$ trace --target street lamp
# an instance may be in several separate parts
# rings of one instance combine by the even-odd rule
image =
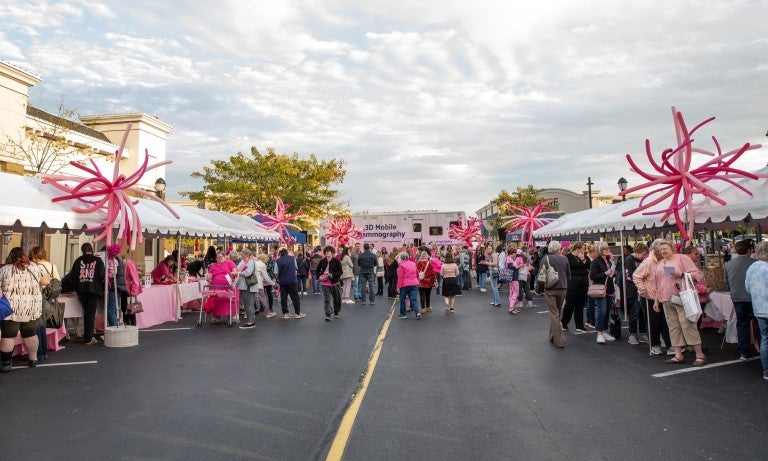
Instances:
[[[593,205],[592,198],[592,188],[591,186],[595,184],[591,182],[591,177],[588,177],[588,181],[586,185],[588,186],[588,199],[589,209],[591,209]]]
[[[166,183],[164,179],[163,178],[159,178],[155,181],[154,186],[155,192],[158,198],[164,199],[165,197]]]
[[[622,192],[626,190],[628,185],[628,181],[623,177],[622,177],[618,180],[618,184],[619,188]],[[626,196],[622,195],[622,201],[626,201]]]

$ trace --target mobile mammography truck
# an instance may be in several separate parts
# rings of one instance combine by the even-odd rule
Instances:
[[[451,224],[458,224],[459,217],[465,217],[465,213],[460,211],[442,212],[433,210],[423,211],[389,212],[374,214],[363,213],[351,215],[355,227],[364,229],[364,236],[360,243],[372,243],[377,248],[385,247],[389,249],[396,246],[401,246],[406,243],[413,243],[417,245],[435,244],[440,245],[459,245],[463,243],[459,240],[451,239],[448,234]],[[321,239],[324,239],[324,230],[321,222]]]

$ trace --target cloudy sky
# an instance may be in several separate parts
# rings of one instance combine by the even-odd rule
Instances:
[[[249,151],[250,147],[345,159],[348,171],[341,190],[353,211],[422,209],[463,210],[473,213],[501,190],[527,185],[583,190],[588,176],[603,192],[613,192],[621,175],[636,185],[639,178],[630,172],[624,154],[643,154],[646,137],[657,154],[675,142],[670,107],[677,106],[691,126],[713,115],[718,118],[697,136],[698,146],[714,151],[711,136],[716,135],[724,149],[767,141],[768,117],[768,1],[504,1],[362,0],[206,1],[3,1],[0,5],[0,58],[33,71],[43,79],[31,92],[31,104],[55,113],[60,100],[82,114],[145,112],[174,126],[168,141],[168,158],[174,161],[167,174],[170,197],[202,187],[188,176],[214,159]],[[746,154],[739,165],[754,169],[768,162],[768,147]]]

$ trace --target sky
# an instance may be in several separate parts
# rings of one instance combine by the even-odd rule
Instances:
[[[715,151],[714,135],[725,151],[748,143],[768,143],[768,27],[768,1],[517,1],[390,0],[176,1],[3,1],[0,7],[0,59],[30,70],[43,79],[30,90],[30,104],[56,114],[59,103],[84,115],[135,112],[148,113],[173,126],[167,142],[167,158],[175,162],[166,169],[169,199],[179,199],[179,192],[201,190],[203,184],[189,174],[251,147],[344,160],[347,170],[340,197],[353,212],[438,209],[474,213],[502,190],[525,186],[585,191],[588,176],[602,193],[616,193],[618,178],[627,177],[630,186],[642,183],[624,157],[631,153],[645,169],[645,140],[649,138],[654,156],[676,143],[671,108],[675,105],[690,126],[715,116],[695,137],[697,147]],[[746,153],[735,165],[754,170],[768,163],[768,147]]]

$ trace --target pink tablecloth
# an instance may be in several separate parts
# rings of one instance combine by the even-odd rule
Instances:
[[[175,285],[156,285],[144,288],[142,294],[137,297],[142,304],[144,311],[136,315],[136,323],[139,328],[146,328],[163,323],[177,320],[176,313],[176,289]]]

